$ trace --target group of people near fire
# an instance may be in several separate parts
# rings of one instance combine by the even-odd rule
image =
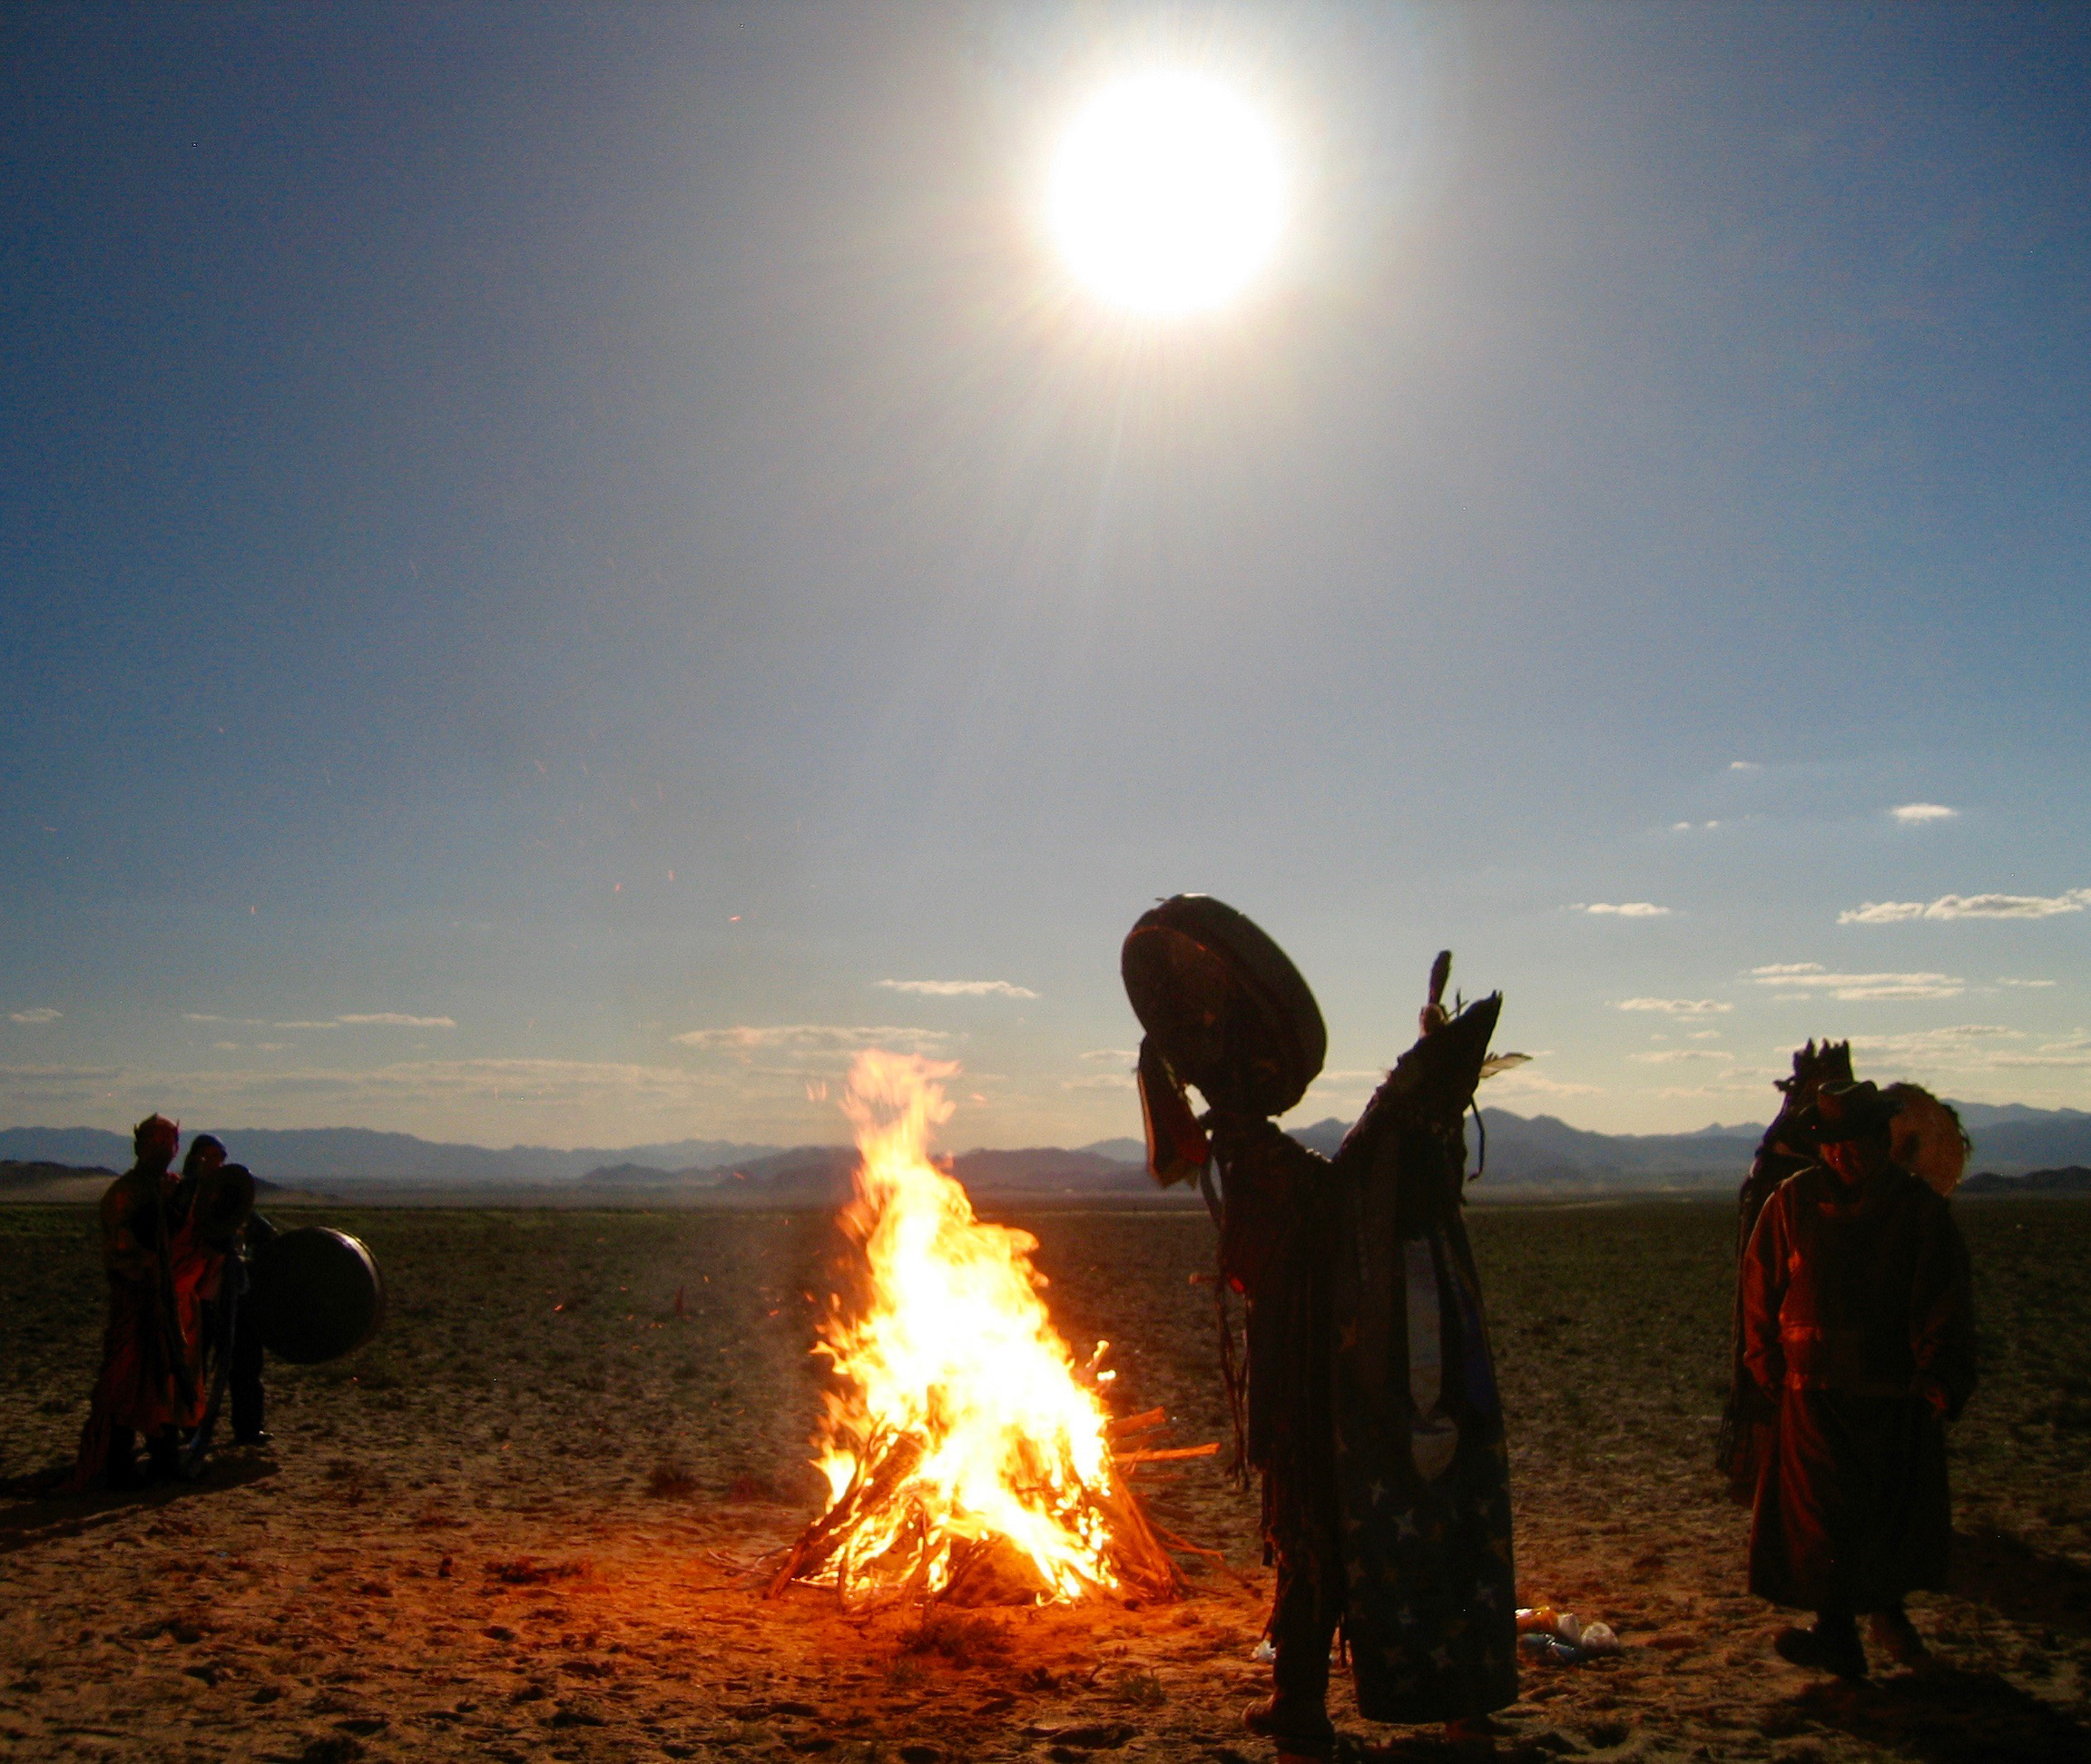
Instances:
[[[1325,1707],[1333,1646],[1340,1634],[1362,1716],[1379,1722],[1444,1724],[1454,1742],[1488,1745],[1487,1716],[1517,1700],[1519,1640],[1506,1428],[1475,1261],[1462,1219],[1468,1165],[1465,1122],[1481,1079],[1523,1057],[1489,1053],[1502,996],[1446,1003],[1449,954],[1434,965],[1418,1041],[1399,1058],[1332,1158],[1312,1152],[1275,1125],[1320,1070],[1327,1040],[1314,998],[1281,951],[1248,920],[1209,897],[1178,896],[1145,914],[1125,943],[1124,981],[1145,1031],[1138,1070],[1151,1170],[1161,1181],[1196,1181],[1220,1227],[1222,1287],[1245,1298],[1245,1366],[1223,1354],[1243,1457],[1262,1474],[1262,1534],[1278,1583],[1270,1624],[1275,1689],[1243,1717],[1286,1757],[1328,1758],[1336,1738]],[[1945,1436],[1976,1383],[1968,1257],[1948,1201],[1968,1149],[1952,1110],[1916,1086],[1856,1082],[1847,1043],[1802,1047],[1741,1194],[1731,1391],[1720,1436],[1720,1469],[1753,1513],[1747,1568],[1752,1592],[1814,1619],[1778,1634],[1776,1650],[1793,1663],[1854,1680],[1869,1671],[1860,1616],[1876,1648],[1902,1664],[1921,1663],[1925,1648],[1902,1603],[1911,1591],[1943,1588],[1951,1532]],[[241,1309],[245,1250],[273,1233],[252,1210],[254,1181],[212,1135],[198,1135],[176,1173],[179,1127],[156,1114],[135,1129],[135,1164],[106,1191],[99,1214],[110,1304],[103,1357],[72,1483],[133,1486],[142,1476],[182,1477],[201,1464],[228,1386],[235,1439],[262,1441],[260,1340]],[[1193,1115],[1186,1083],[1208,1103]]]
[[[1277,1583],[1270,1625],[1275,1689],[1243,1715],[1285,1758],[1328,1758],[1336,1739],[1324,1702],[1338,1635],[1366,1720],[1444,1726],[1455,1746],[1490,1749],[1488,1714],[1517,1700],[1519,1642],[1504,1416],[1462,1206],[1468,1174],[1465,1122],[1481,1078],[1520,1057],[1488,1054],[1502,998],[1445,1004],[1449,956],[1438,958],[1417,1043],[1403,1054],[1331,1159],[1283,1134],[1273,1121],[1320,1069],[1324,1044],[1318,1009],[1284,955],[1245,919],[1203,897],[1177,897],[1145,916],[1126,945],[1125,984],[1146,1031],[1139,1073],[1151,1168],[1158,1181],[1198,1180],[1220,1226],[1222,1285],[1246,1298],[1244,1455],[1262,1474],[1262,1535]],[[1796,1053],[1782,1104],[1742,1189],[1731,1392],[1719,1439],[1720,1469],[1753,1512],[1747,1567],[1751,1592],[1813,1620],[1775,1637],[1790,1662],[1855,1681],[1869,1671],[1861,1616],[1876,1649],[1906,1666],[1924,1663],[1925,1647],[1903,1607],[1909,1592],[1944,1588],[1950,1524],[1945,1435],[1976,1383],[1968,1257],[1948,1200],[1969,1147],[1951,1108],[1916,1086],[1855,1082],[1848,1044],[1811,1044]],[[1193,1116],[1186,1082],[1209,1103]]]
[[[147,1481],[193,1476],[200,1468],[228,1393],[233,1437],[243,1445],[263,1445],[262,1342],[239,1301],[246,1287],[246,1253],[272,1232],[270,1223],[253,1211],[254,1180],[245,1166],[228,1161],[225,1144],[211,1133],[195,1136],[177,1172],[181,1130],[174,1122],[153,1114],[133,1130],[133,1165],[109,1187],[99,1206],[100,1239],[109,1305],[101,1365],[70,1487],[136,1487]]]

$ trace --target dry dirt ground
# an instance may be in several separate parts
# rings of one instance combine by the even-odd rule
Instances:
[[[204,1484],[141,1498],[0,1502],[0,1753],[33,1759],[663,1758],[893,1759],[1262,1759],[1238,1716],[1266,1679],[1252,1660],[1269,1585],[1252,1544],[1254,1504],[1208,1459],[1152,1486],[1163,1523],[1229,1553],[1179,1604],[848,1620],[818,1591],[762,1599],[761,1564],[809,1515],[816,1488],[803,1462],[820,1387],[807,1348],[839,1243],[816,1215],[350,1211],[325,1215],[370,1242],[390,1284],[388,1326],[355,1360],[305,1371],[270,1367],[272,1448],[222,1456]],[[1742,1590],[1745,1516],[1724,1504],[1706,1466],[1725,1354],[1729,1213],[1709,1203],[1477,1210],[1474,1225],[1511,1418],[1522,1594],[1607,1618],[1627,1643],[1618,1661],[1529,1671],[1498,1745],[1507,1757],[1989,1759],[2086,1756],[2091,1664],[2091,1204],[2028,1200],[1964,1207],[1978,1275],[1986,1385],[1956,1439],[1959,1584],[1913,1607],[1944,1668],[1849,1689],[1816,1682],[1770,1654],[1777,1618]],[[1207,1221],[1196,1214],[1030,1212],[1056,1319],[1080,1352],[1107,1335],[1124,1410],[1166,1405],[1177,1444],[1221,1438]],[[95,1361],[102,1302],[86,1208],[0,1207],[0,1475],[30,1475],[70,1453]],[[1431,1736],[1372,1729],[1401,1758],[1443,1756]]]

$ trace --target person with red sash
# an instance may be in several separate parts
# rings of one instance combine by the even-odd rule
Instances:
[[[1817,1144],[1817,1162],[1788,1179],[1765,1202],[1745,1254],[1742,1283],[1742,1362],[1774,1420],[1757,1475],[1749,1566],[1751,1592],[1778,1605],[1815,1612],[1813,1627],[1785,1629],[1774,1645],[1787,1661],[1856,1681],[1869,1670],[1855,1618],[1870,1613],[1874,1643],[1903,1664],[1921,1664],[1926,1651],[1903,1606],[1909,1592],[1945,1588],[1951,1524],[1945,1430],[1971,1396],[1976,1377],[1968,1255],[1948,1201],[1890,1157],[1894,1102],[1870,1083],[1823,1085],[1802,1126]]]
[[[177,1217],[177,1182],[170,1173],[180,1139],[179,1124],[155,1114],[135,1127],[133,1165],[105,1191],[99,1209],[103,1259],[111,1295],[103,1359],[70,1487],[140,1485],[134,1446],[142,1436],[153,1477],[180,1475],[182,1438],[200,1423],[208,1398],[201,1374],[202,1304],[220,1259],[192,1241],[188,1220]]]

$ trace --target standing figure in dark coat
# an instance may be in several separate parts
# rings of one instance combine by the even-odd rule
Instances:
[[[1750,1377],[1777,1415],[1757,1484],[1750,1556],[1750,1590],[1779,1605],[1816,1612],[1814,1627],[1783,1631],[1775,1645],[1788,1661],[1858,1680],[1868,1669],[1854,1617],[1871,1612],[1875,1642],[1904,1664],[1921,1661],[1924,1648],[1902,1607],[1909,1591],[1944,1588],[1951,1527],[1944,1426],[1959,1415],[1975,1385],[1968,1256],[1947,1201],[1890,1159],[1892,1104],[1872,1083],[1823,1086],[1804,1123],[1818,1140],[1820,1162],[1788,1180],[1767,1200],[1751,1239],[1742,1273],[1743,1357]]]
[[[1463,1117],[1482,1072],[1500,995],[1451,1015],[1436,1001],[1445,977],[1442,959],[1420,1040],[1403,1056],[1331,1161],[1297,1145],[1268,1121],[1214,1113],[1212,1141],[1224,1190],[1223,1271],[1249,1295],[1249,1455],[1264,1475],[1264,1534],[1279,1579],[1271,1622],[1275,1694],[1249,1709],[1244,1721],[1293,1756],[1327,1756],[1334,1739],[1325,1709],[1330,1643],[1341,1628],[1361,1714],[1385,1723],[1444,1723],[1455,1741],[1485,1740],[1484,1717],[1517,1699],[1511,1517],[1503,1423],[1475,1268],[1461,1219],[1465,1170]]]
[[[252,1287],[251,1265],[255,1254],[278,1234],[275,1226],[262,1215],[254,1211],[248,1220],[236,1250],[228,1261],[228,1282],[233,1289],[233,1318],[229,1366],[231,1419],[236,1444],[262,1446],[274,1441],[265,1426],[264,1348],[255,1306],[249,1300]]]
[[[254,1305],[250,1302],[251,1258],[261,1245],[276,1235],[274,1226],[250,1208],[254,1181],[246,1166],[228,1163],[226,1147],[215,1135],[204,1133],[193,1139],[170,1209],[178,1224],[187,1224],[194,1255],[210,1259],[211,1276],[206,1285],[202,1324],[211,1395],[201,1429],[190,1450],[198,1462],[208,1448],[224,1396],[229,1395],[235,1443],[251,1446],[271,1441],[263,1426],[265,1398],[261,1383],[264,1352]]]
[[[1849,1042],[1832,1044],[1825,1038],[1819,1048],[1813,1038],[1793,1053],[1792,1076],[1775,1083],[1783,1098],[1781,1108],[1762,1136],[1738,1196],[1738,1232],[1736,1240],[1736,1286],[1732,1321],[1732,1371],[1716,1446],[1718,1467],[1728,1482],[1730,1497],[1739,1504],[1751,1504],[1777,1407],[1760,1394],[1745,1366],[1742,1289],[1747,1250],[1758,1219],[1770,1198],[1787,1180],[1816,1162],[1813,1133],[1804,1123],[1812,1120],[1816,1099],[1823,1085],[1853,1082]]]

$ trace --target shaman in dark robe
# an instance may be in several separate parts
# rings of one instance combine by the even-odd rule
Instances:
[[[1792,1054],[1792,1075],[1776,1082],[1782,1105],[1762,1137],[1738,1197],[1738,1232],[1736,1240],[1736,1288],[1732,1323],[1732,1373],[1716,1448],[1718,1466],[1728,1482],[1731,1498],[1740,1504],[1751,1504],[1777,1407],[1762,1396],[1745,1365],[1742,1318],[1742,1269],[1754,1227],[1766,1203],[1783,1182],[1815,1163],[1812,1131],[1806,1126],[1822,1086],[1853,1082],[1849,1044],[1811,1041]]]
[[[1817,1612],[1815,1627],[1782,1632],[1778,1650],[1790,1660],[1857,1679],[1867,1670],[1853,1616],[1874,1612],[1874,1637],[1900,1660],[1919,1659],[1923,1648],[1901,1607],[1909,1591],[1945,1587],[1951,1528],[1945,1430],[1971,1396],[1975,1379],[1968,1256],[1947,1200],[1889,1158],[1891,1105],[1871,1083],[1824,1087],[1811,1113],[1822,1161],[1785,1181],[1766,1202],[1751,1239],[1742,1277],[1744,1362],[1757,1390],[1775,1409],[1769,1450],[1759,1470],[1750,1555],[1750,1590],[1777,1604]]]
[[[1223,1265],[1249,1296],[1249,1456],[1263,1473],[1265,1539],[1279,1578],[1272,1619],[1276,1696],[1251,1710],[1250,1724],[1296,1753],[1325,1749],[1331,1736],[1324,1708],[1331,1640],[1341,1628],[1361,1714],[1379,1722],[1467,1724],[1517,1698],[1510,1504],[1504,1428],[1476,1272],[1463,1222],[1463,1124],[1501,1003],[1497,995],[1449,1018],[1434,1005],[1424,1037],[1404,1055],[1331,1161],[1305,1150],[1265,1121],[1213,1117],[1213,1148],[1225,1187]]]
[[[83,1489],[99,1480],[122,1487],[136,1481],[134,1441],[143,1436],[155,1475],[175,1475],[181,1435],[196,1426],[205,1405],[201,1373],[202,1290],[212,1270],[209,1260],[195,1254],[185,1229],[175,1220],[170,1167],[179,1142],[175,1124],[155,1115],[139,1125],[134,1133],[136,1161],[104,1194],[99,1210],[103,1263],[111,1291],[102,1363],[71,1486]]]

